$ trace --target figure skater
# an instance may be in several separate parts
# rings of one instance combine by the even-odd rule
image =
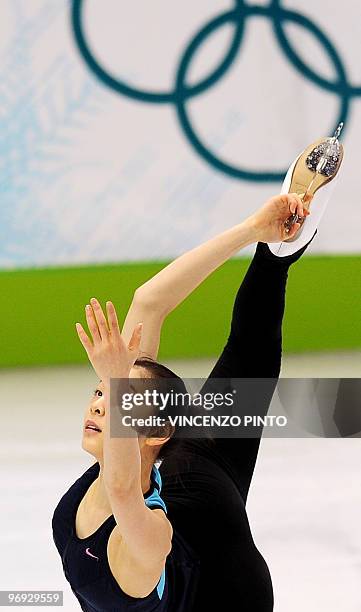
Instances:
[[[76,325],[79,338],[100,381],[85,413],[82,447],[97,460],[64,494],[53,514],[53,537],[62,560],[65,575],[83,611],[135,610],[140,611],[242,610],[249,612],[271,612],[273,605],[272,582],[266,562],[253,541],[245,507],[260,442],[259,438],[235,439],[175,439],[167,427],[156,436],[110,437],[110,379],[147,378],[177,378],[176,374],[156,361],[162,325],[167,315],[219,266],[247,245],[257,243],[255,255],[236,295],[229,338],[204,387],[214,378],[278,378],[281,364],[282,327],[287,279],[290,266],[299,259],[315,236],[321,215],[309,216],[309,205],[317,189],[331,180],[321,182],[313,192],[298,180],[298,192],[288,193],[289,187],[303,168],[296,160],[287,176],[283,188],[287,193],[271,198],[254,214],[241,223],[179,257],[136,291],[121,332],[113,304],[107,301],[106,314],[95,297],[85,308],[89,335],[80,324]],[[273,387],[261,411],[266,414]]]

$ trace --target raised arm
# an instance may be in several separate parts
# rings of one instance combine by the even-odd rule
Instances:
[[[142,490],[141,475],[141,454],[136,432],[127,427],[125,436],[111,437],[110,432],[110,385],[110,379],[122,379],[118,384],[126,384],[132,366],[138,356],[141,336],[141,325],[136,325],[129,344],[125,345],[120,333],[116,313],[112,303],[107,303],[107,320],[98,301],[92,298],[91,307],[86,308],[86,317],[91,336],[91,340],[80,323],[76,325],[79,338],[97,375],[103,383],[105,402],[105,419],[103,433],[103,452],[100,461],[102,478],[110,505],[117,524],[116,529],[116,546],[109,547],[108,557],[111,568],[121,588],[130,581],[132,585],[132,596],[145,596],[155,585],[164,567],[166,558],[171,549],[172,527],[163,510],[148,508],[145,504]]]
[[[295,194],[286,194],[270,198],[259,211],[242,222],[180,256],[135,291],[134,297],[123,325],[122,334],[124,341],[128,342],[135,326],[139,321],[143,321],[143,330],[139,356],[146,356],[156,359],[159,347],[161,328],[166,316],[178,305],[214,271],[241,249],[257,241],[277,242],[284,239],[293,237],[301,225],[297,222],[288,234],[283,225],[291,212],[297,211],[300,216],[305,215],[301,199]]]

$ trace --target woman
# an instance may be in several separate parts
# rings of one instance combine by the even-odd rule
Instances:
[[[281,328],[286,284],[289,266],[300,257],[310,242],[287,257],[274,256],[266,244],[294,237],[301,224],[296,222],[287,232],[284,224],[292,212],[303,218],[310,212],[297,194],[286,194],[271,198],[261,209],[241,223],[178,258],[137,290],[120,334],[114,306],[107,301],[106,315],[95,298],[85,309],[90,338],[78,322],[77,332],[100,382],[86,412],[82,445],[97,461],[72,486],[59,502],[53,517],[54,540],[62,559],[65,574],[84,611],[124,610],[161,611],[220,610],[269,611],[273,609],[272,586],[267,566],[253,542],[245,510],[245,504],[259,445],[259,439],[171,439],[169,429],[158,436],[110,437],[110,378],[177,376],[156,361],[162,324],[166,316],[196,288],[208,275],[245,246],[258,241],[256,253],[236,296],[229,339],[210,377],[278,377],[281,354]],[[273,385],[262,411],[266,413],[273,390]],[[162,462],[159,471],[155,464],[160,458]]]

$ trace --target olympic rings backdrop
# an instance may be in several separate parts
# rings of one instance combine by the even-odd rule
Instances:
[[[359,182],[361,99],[361,39],[359,32],[361,9],[358,0],[335,3],[306,0],[199,0],[187,3],[162,0],[65,0],[2,0],[0,8],[1,107],[1,237],[0,266],[7,293],[1,308],[15,334],[20,313],[29,362],[57,361],[54,348],[45,337],[35,351],[25,314],[12,304],[11,294],[15,291],[32,308],[33,330],[41,334],[41,323],[46,317],[61,338],[63,326],[76,319],[78,304],[91,289],[113,298],[116,290],[120,300],[129,301],[133,288],[167,261],[243,219],[278,191],[288,166],[304,147],[321,136],[331,135],[340,120],[346,122],[343,137],[346,154],[339,185],[320,228],[318,238],[309,250],[309,270],[297,278],[301,298],[306,300],[307,278],[321,274],[338,285],[340,302],[351,319],[360,305],[361,204]],[[290,339],[290,349],[360,347],[361,338],[354,330],[340,329],[322,312],[327,306],[327,291],[318,297],[320,317],[324,330],[321,340],[302,340],[302,332]],[[59,360],[70,361],[81,357],[69,335],[66,348],[56,348]],[[229,305],[240,276],[229,278],[227,270],[240,270],[236,261],[223,270],[222,285],[230,283]],[[189,354],[181,337],[174,335],[164,354]],[[1,364],[21,363],[17,349],[7,346]],[[215,281],[203,293],[217,311]],[[49,294],[62,303],[58,320],[47,311],[53,307]],[[341,294],[347,281],[354,292],[345,305]],[[212,333],[210,355],[221,339]],[[240,255],[251,255],[252,246]],[[174,329],[182,322],[174,318]]]

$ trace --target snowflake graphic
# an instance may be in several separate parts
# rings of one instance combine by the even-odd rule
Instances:
[[[69,2],[56,3],[49,1],[38,3],[38,8],[30,13],[28,1],[10,0],[9,6],[14,28],[13,36],[1,54],[0,103],[0,177],[1,211],[0,235],[1,241],[0,264],[3,268],[26,265],[37,262],[42,250],[46,245],[59,243],[58,228],[54,220],[54,211],[60,214],[65,201],[71,207],[72,189],[66,175],[74,171],[74,166],[83,164],[72,155],[75,136],[86,127],[91,117],[105,110],[101,90],[85,71],[80,71],[69,51],[60,48],[46,61],[39,60],[39,41],[55,27],[69,29]],[[53,212],[46,203],[46,193],[51,191]]]

